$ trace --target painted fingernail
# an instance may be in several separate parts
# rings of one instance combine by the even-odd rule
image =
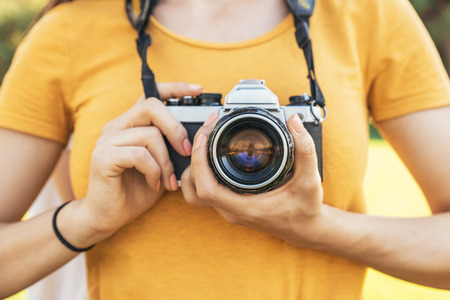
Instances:
[[[172,173],[169,179],[171,191],[172,190],[174,191],[178,189],[178,183],[176,177],[174,173]]]
[[[295,114],[292,121],[292,124],[294,128],[298,133],[302,132],[302,131],[304,127],[302,122],[297,114]]]
[[[217,114],[213,113],[207,118],[208,119],[204,122],[203,126],[208,126],[213,123],[213,121],[217,118]]]
[[[192,147],[192,146],[188,138],[184,139],[184,140],[182,145],[186,155],[191,155]]]
[[[199,134],[199,135],[195,143],[194,147],[194,151],[198,150],[202,144],[205,137],[203,134]]]

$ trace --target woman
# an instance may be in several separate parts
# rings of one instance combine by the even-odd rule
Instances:
[[[2,173],[0,207],[2,226],[0,296],[14,293],[54,270],[77,255],[74,250],[86,250],[96,244],[87,254],[89,292],[92,299],[154,298],[163,299],[360,299],[366,265],[400,278],[437,288],[449,288],[450,264],[448,232],[449,216],[450,141],[445,137],[450,121],[450,91],[448,78],[431,41],[407,1],[319,1],[311,21],[311,34],[317,74],[327,103],[328,117],[323,124],[323,184],[319,175],[313,142],[297,117],[290,118],[286,124],[295,144],[294,172],[288,182],[275,190],[257,195],[239,195],[218,184],[206,164],[206,138],[218,119],[213,113],[198,132],[192,146],[188,140],[186,131],[159,100],[154,98],[135,100],[143,93],[139,78],[140,62],[133,43],[136,33],[126,18],[123,0],[105,1],[77,0],[54,8],[35,26],[19,49],[0,96],[1,154]],[[262,78],[285,106],[289,97],[308,91],[307,68],[294,37],[293,18],[282,0],[244,1],[158,1],[148,28],[153,42],[148,55],[149,64],[156,75],[160,99],[211,92],[227,93],[241,78]],[[434,216],[415,219],[380,218],[365,214],[362,188],[367,152],[368,136],[367,127],[370,116],[402,158],[424,191]],[[18,222],[51,170],[72,129],[74,134],[71,162],[71,174],[76,199],[57,212],[51,211],[25,222]],[[179,155],[192,155],[190,168],[185,171],[178,189],[162,135],[166,137]],[[55,233],[50,225],[55,219]]]

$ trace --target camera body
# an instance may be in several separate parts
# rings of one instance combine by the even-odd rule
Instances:
[[[294,145],[293,140],[285,125],[289,117],[294,114],[298,114],[308,132],[314,140],[318,161],[318,169],[322,177],[322,126],[317,116],[321,116],[321,108],[314,106],[308,95],[290,97],[290,104],[286,106],[280,106],[277,96],[265,86],[264,81],[250,79],[241,81],[226,95],[223,106],[220,104],[221,94],[202,94],[197,97],[183,97],[179,99],[169,99],[165,101],[168,108],[176,119],[180,121],[187,130],[189,139],[192,143],[195,135],[198,130],[212,113],[216,113],[220,118],[208,139],[208,162],[215,176],[220,183],[236,192],[243,193],[261,193],[275,188],[280,185],[292,169],[294,157]],[[174,166],[176,178],[180,180],[182,172],[190,165],[190,157],[184,157],[178,154],[166,139],[170,158]]]

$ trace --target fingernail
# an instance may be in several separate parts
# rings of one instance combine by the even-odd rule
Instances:
[[[217,114],[213,113],[207,118],[208,119],[204,122],[203,126],[207,126],[213,123],[213,121],[217,118]]]
[[[182,143],[183,147],[184,150],[187,156],[191,155],[192,147],[190,142],[188,138],[186,138],[185,140],[184,138],[183,145]]]
[[[205,137],[203,134],[200,134],[197,139],[194,146],[194,151],[198,150],[202,144]]]
[[[174,191],[178,189],[178,183],[176,177],[174,173],[172,173],[169,179],[170,188]]]
[[[190,84],[190,88],[194,90],[200,90],[200,92],[203,88],[202,86],[195,84]]]
[[[302,132],[302,131],[304,127],[302,122],[297,114],[295,114],[292,121],[292,124],[296,132],[298,132],[298,133]]]
[[[160,190],[161,184],[161,180],[159,180],[156,184],[155,190],[158,191]]]

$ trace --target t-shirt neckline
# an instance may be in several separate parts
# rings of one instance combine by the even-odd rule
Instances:
[[[291,27],[293,23],[293,19],[292,14],[288,14],[276,27],[269,31],[255,38],[243,41],[233,42],[224,42],[226,43],[217,42],[205,41],[192,38],[176,33],[168,29],[158,21],[155,17],[151,16],[150,19],[150,26],[152,26],[167,36],[173,39],[186,44],[197,47],[201,48],[218,49],[228,49],[243,48],[253,46],[265,42],[278,36],[285,31]]]

